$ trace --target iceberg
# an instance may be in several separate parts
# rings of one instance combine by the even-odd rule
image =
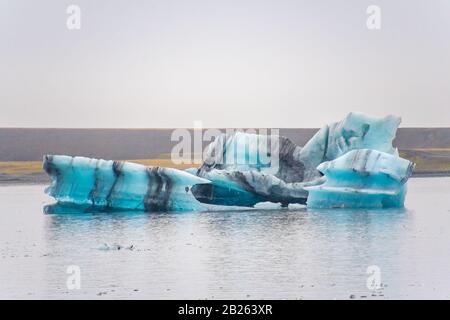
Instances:
[[[301,151],[300,159],[305,167],[305,179],[313,179],[321,174],[316,169],[321,163],[333,160],[352,150],[359,149],[370,149],[392,154],[398,154],[397,150],[393,148],[392,143],[395,137],[397,129],[401,121],[400,117],[390,115],[383,118],[375,118],[361,113],[351,112],[341,121],[327,125],[320,129],[307,143]]]
[[[300,159],[301,148],[295,144],[288,138],[276,135],[261,135],[250,133],[237,132],[232,134],[221,134],[208,146],[203,164],[197,171],[197,175],[211,181],[210,185],[193,186],[193,192],[198,200],[205,203],[240,206],[253,206],[260,202],[270,202],[281,203],[284,207],[291,203],[306,204],[307,192],[303,187],[319,184],[322,180],[318,177],[312,181],[304,181],[304,175],[305,169],[303,163]]]
[[[308,196],[308,188],[322,184],[325,180],[323,173],[316,169],[321,163],[336,159],[350,151],[365,148],[392,154],[398,154],[397,150],[393,148],[392,143],[401,120],[395,116],[388,116],[380,119],[371,117],[360,113],[349,113],[344,120],[326,126],[319,130],[303,148],[296,145],[288,138],[276,135],[261,135],[238,132],[231,134],[223,134],[219,136],[208,146],[204,162],[197,172],[197,175],[210,180],[212,184],[194,187],[194,195],[202,202],[215,204],[245,206],[253,206],[260,201],[278,202],[285,206],[289,204],[306,204]]]
[[[317,186],[305,187],[309,193],[307,203],[307,208],[380,208],[403,207],[406,191],[406,182],[411,175],[414,167],[413,163],[400,157],[383,152],[367,149],[360,149],[358,150],[353,150],[334,160],[322,163],[317,168],[326,178],[323,184]]]
[[[60,203],[70,203],[86,207],[90,206],[107,209],[118,209],[152,211],[196,211],[205,209],[203,205],[194,197],[191,191],[192,186],[196,185],[209,184],[208,180],[177,169],[157,167],[148,167],[134,163],[58,155],[48,155],[44,157],[43,167],[52,179],[51,185],[46,189],[46,193],[53,197]]]
[[[198,168],[190,168],[183,171],[171,168],[149,167],[128,162],[110,161],[78,157],[48,155],[44,157],[44,168],[53,181],[46,191],[60,203],[80,206],[113,209],[154,211],[189,211],[218,210],[224,207],[254,207],[258,204],[270,202],[286,207],[290,204],[305,205],[310,208],[332,208],[337,207],[358,208],[403,207],[406,191],[406,183],[414,167],[412,163],[399,157],[392,143],[401,119],[395,116],[375,118],[359,113],[350,113],[341,121],[327,125],[318,131],[302,149],[288,138],[276,135],[265,135],[240,132],[221,134],[206,148],[204,163]],[[60,210],[56,207],[50,210]]]

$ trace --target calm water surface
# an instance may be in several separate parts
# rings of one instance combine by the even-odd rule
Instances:
[[[377,211],[345,210],[311,211],[301,208],[173,214],[120,213],[70,214],[44,214],[43,207],[53,201],[43,193],[44,186],[0,186],[0,298],[59,298],[66,299],[83,298],[106,299],[110,298],[153,299],[318,299],[347,299],[352,295],[356,299],[450,298],[450,178],[417,178],[410,180],[406,209]],[[81,271],[81,289],[69,290],[66,285],[69,265],[78,265]],[[379,266],[382,287],[371,291],[366,283],[369,276],[366,272],[369,266]],[[122,246],[121,250],[115,249],[114,244]]]

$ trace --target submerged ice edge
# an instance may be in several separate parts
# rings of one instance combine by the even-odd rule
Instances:
[[[391,146],[401,118],[392,116],[379,119],[356,113],[350,113],[344,120],[325,126],[314,135],[303,149],[285,137],[240,133],[219,135],[207,148],[206,158],[200,168],[183,171],[170,168],[148,167],[134,163],[76,157],[48,155],[44,157],[44,170],[52,177],[52,183],[46,192],[59,202],[83,206],[90,206],[107,210],[115,209],[149,211],[194,211],[217,210],[222,206],[237,207],[251,207],[264,202],[280,203],[283,208],[291,204],[306,204],[310,207],[332,208],[339,207],[354,208],[399,207],[403,206],[406,190],[405,184],[412,172],[413,163],[399,157],[396,149]],[[235,150],[229,148],[238,148],[240,159],[257,159],[256,164],[236,163]],[[275,149],[277,158],[268,164],[259,161],[259,154],[273,155]]]
[[[263,202],[259,203],[252,207],[215,205],[205,205],[202,210],[195,210],[173,211],[169,210],[161,211],[150,211],[135,209],[102,207],[91,205],[83,205],[66,202],[57,202],[52,204],[48,204],[43,207],[43,213],[49,215],[87,215],[101,215],[105,214],[117,217],[123,215],[129,216],[132,215],[139,215],[147,213],[154,214],[194,214],[220,212],[226,213],[235,212],[269,212],[274,210],[278,211],[282,210],[288,212],[306,211],[306,206],[297,204],[289,204],[288,207],[283,207],[281,203]]]

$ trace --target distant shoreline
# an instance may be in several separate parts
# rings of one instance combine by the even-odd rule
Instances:
[[[21,162],[11,162],[11,166],[7,166],[9,162],[0,162],[0,186],[17,185],[31,185],[50,184],[50,178],[41,168],[41,162],[35,161],[25,161]],[[193,165],[178,165],[170,164],[170,159],[143,159],[139,160],[126,160],[128,161],[150,166],[155,166],[172,167],[183,170],[195,166]],[[450,162],[448,170],[418,170],[414,171],[412,178],[450,177]]]
[[[412,178],[426,178],[443,177],[450,177],[450,172],[446,171],[442,171],[444,172],[423,172],[413,173]]]
[[[62,154],[74,156],[76,155],[104,159],[155,159],[162,158],[161,154],[169,154],[173,148],[180,141],[173,141],[172,133],[174,129],[55,129],[33,128],[0,128],[0,161],[41,161],[45,154]],[[450,157],[450,128],[399,128],[393,145],[401,150],[413,150],[417,153],[428,152],[434,155],[443,154]],[[304,146],[319,129],[307,128],[280,128],[279,134],[286,137],[299,146]],[[210,141],[202,141],[204,148]],[[194,129],[187,129],[192,135]],[[223,132],[227,129],[218,129]]]
[[[179,141],[173,141],[172,136],[173,129],[61,129],[27,128],[0,128],[0,184],[15,184],[46,183],[50,182],[47,176],[42,170],[42,157],[47,154],[61,154],[73,156],[83,156],[93,158],[110,160],[135,159],[129,161],[151,166],[158,166],[184,169],[198,165],[191,164],[177,165],[172,162],[170,156],[172,149]],[[414,177],[439,177],[450,176],[450,128],[399,128],[393,145],[399,149],[400,156],[411,161],[416,164]],[[303,146],[316,133],[318,129],[304,128],[279,129],[279,134],[292,140],[296,145]],[[202,147],[205,148],[210,142],[202,140]],[[196,154],[192,154],[191,158],[196,158]]]

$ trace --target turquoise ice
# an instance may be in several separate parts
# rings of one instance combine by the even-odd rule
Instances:
[[[359,113],[350,113],[341,121],[327,125],[318,131],[302,149],[286,137],[239,132],[220,135],[208,146],[203,164],[198,168],[191,168],[184,171],[169,168],[151,167],[125,162],[99,160],[80,157],[56,156],[45,156],[44,169],[52,177],[52,184],[46,191],[60,203],[114,209],[126,209],[152,211],[185,211],[218,210],[223,206],[252,207],[259,203],[273,202],[286,206],[290,204],[306,204],[310,207],[345,207],[349,208],[398,207],[403,206],[406,192],[406,182],[412,172],[413,164],[399,156],[392,143],[401,119],[395,116],[375,118]]]
[[[370,149],[380,151],[391,154],[398,154],[397,150],[391,146],[402,118],[392,115],[381,118],[376,118],[361,113],[351,112],[341,121],[329,124],[320,129],[308,142],[302,149],[300,157],[305,166],[305,178],[310,180],[318,175],[317,166],[324,162],[333,160],[343,155],[349,151],[357,149]]]
[[[305,204],[308,197],[308,187],[322,184],[325,180],[317,166],[326,161],[334,160],[350,151],[365,148],[397,155],[397,150],[391,145],[400,121],[400,117],[390,116],[382,118],[375,118],[359,113],[350,113],[342,121],[330,124],[319,130],[302,149],[287,138],[275,135],[269,136],[238,132],[234,134],[223,134],[210,144],[206,152],[207,156],[197,174],[211,181],[211,185],[196,188],[197,198],[208,203],[233,205],[252,206],[261,201],[279,202],[285,206],[291,203]]]
[[[306,188],[309,193],[307,203],[308,208],[378,208],[399,207],[403,207],[406,191],[406,182],[411,175],[414,165],[409,161],[394,155],[378,151],[367,149],[353,150],[332,161],[322,163],[317,168],[326,178],[323,184]]]
[[[53,182],[45,191],[61,203],[69,203],[84,206],[93,206],[108,209],[122,209],[150,211],[193,211],[202,210],[206,207],[194,198],[191,191],[192,185],[210,184],[207,180],[177,169],[157,167],[148,167],[134,163],[78,157],[50,155],[44,157],[44,169],[50,176]]]
[[[206,203],[242,206],[253,206],[260,202],[271,202],[280,203],[285,206],[291,203],[306,204],[307,192],[304,188],[305,185],[312,185],[319,182],[304,181],[305,170],[304,165],[300,159],[301,148],[295,144],[288,138],[276,135],[260,135],[252,133],[237,132],[232,134],[223,134],[219,136],[208,146],[203,164],[197,171],[198,176],[208,179],[212,184],[194,188],[194,194],[201,201]]]

